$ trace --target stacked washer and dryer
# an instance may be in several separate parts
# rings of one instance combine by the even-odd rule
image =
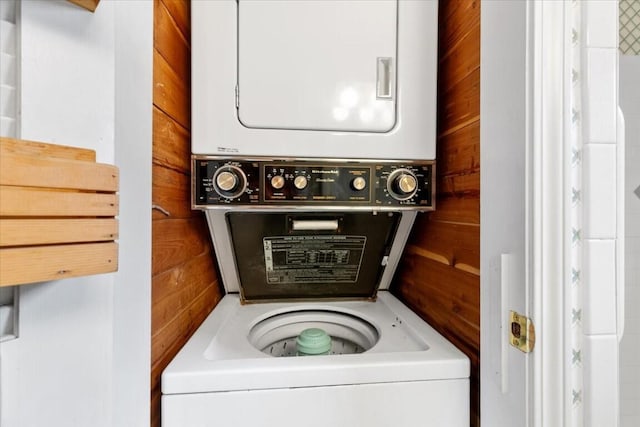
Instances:
[[[437,43],[437,2],[393,0],[289,1],[265,0],[192,1],[192,204],[206,214],[226,295],[162,374],[162,426],[167,427],[216,426],[366,426],[370,427],[467,426],[469,422],[469,359],[391,294],[388,289],[417,212],[434,210]]]

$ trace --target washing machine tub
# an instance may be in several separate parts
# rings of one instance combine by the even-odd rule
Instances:
[[[469,359],[387,291],[379,291],[377,301],[291,302],[241,305],[237,294],[227,294],[165,370],[162,376],[162,426],[177,427],[231,425],[246,426],[345,426],[364,425],[372,427],[467,426],[469,422]],[[296,357],[275,357],[269,354],[270,340],[277,346],[286,341],[288,329],[326,326],[331,336],[333,328],[338,328],[337,335],[344,334],[347,341],[362,344],[364,348],[351,354]]]

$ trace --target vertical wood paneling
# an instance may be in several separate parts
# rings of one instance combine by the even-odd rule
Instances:
[[[154,203],[169,212],[171,220],[195,217],[200,217],[200,213],[192,211],[190,207],[190,179],[189,175],[154,163],[152,167],[152,176],[153,184],[152,195]],[[154,211],[153,219],[168,219],[166,216],[158,211]]]
[[[480,262],[480,143],[479,139],[480,61],[480,0],[439,0],[439,57],[438,96],[437,185],[436,212],[418,217],[397,274],[393,289],[397,295],[446,337],[468,355],[471,361],[471,426],[480,425],[479,402],[480,290],[479,266]]]
[[[190,21],[189,0],[154,0],[154,81],[152,194],[153,202],[169,212],[170,216],[154,210],[152,218],[152,323],[151,350],[151,426],[160,427],[160,380],[162,371],[215,306],[222,296],[219,284],[213,251],[206,224],[201,213],[192,211],[190,207]]]
[[[165,58],[156,50],[153,55],[154,79],[154,88],[153,92],[154,104],[157,107],[187,130],[190,125],[190,96],[188,83],[182,80]]]
[[[153,111],[153,160],[154,164],[178,171],[186,174],[190,173],[190,135],[188,130],[175,122],[161,110],[154,106]]]

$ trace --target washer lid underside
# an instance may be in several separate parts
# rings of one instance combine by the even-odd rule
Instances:
[[[227,218],[243,299],[250,302],[287,299],[291,300],[330,299],[371,299],[375,297],[402,214],[396,212],[373,214],[369,212],[328,212],[324,213],[308,212],[291,213],[251,212],[228,212]],[[333,224],[330,228],[324,225]]]

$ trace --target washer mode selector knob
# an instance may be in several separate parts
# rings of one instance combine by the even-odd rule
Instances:
[[[231,199],[238,197],[244,193],[247,182],[247,178],[244,172],[238,167],[234,165],[226,165],[217,169],[213,177],[213,183],[216,193],[223,197]]]
[[[285,178],[280,175],[276,175],[272,177],[270,181],[271,185],[274,189],[279,190],[283,188],[285,184]]]
[[[295,177],[294,181],[294,185],[298,190],[302,190],[307,187],[308,183],[308,179],[304,176],[300,175]]]
[[[354,178],[351,183],[352,187],[356,190],[359,191],[363,190],[366,186],[366,182],[365,178],[359,176],[359,177]]]
[[[389,176],[387,182],[387,189],[389,194],[395,199],[401,201],[410,199],[416,194],[418,187],[418,180],[413,172],[404,168],[393,170]]]

